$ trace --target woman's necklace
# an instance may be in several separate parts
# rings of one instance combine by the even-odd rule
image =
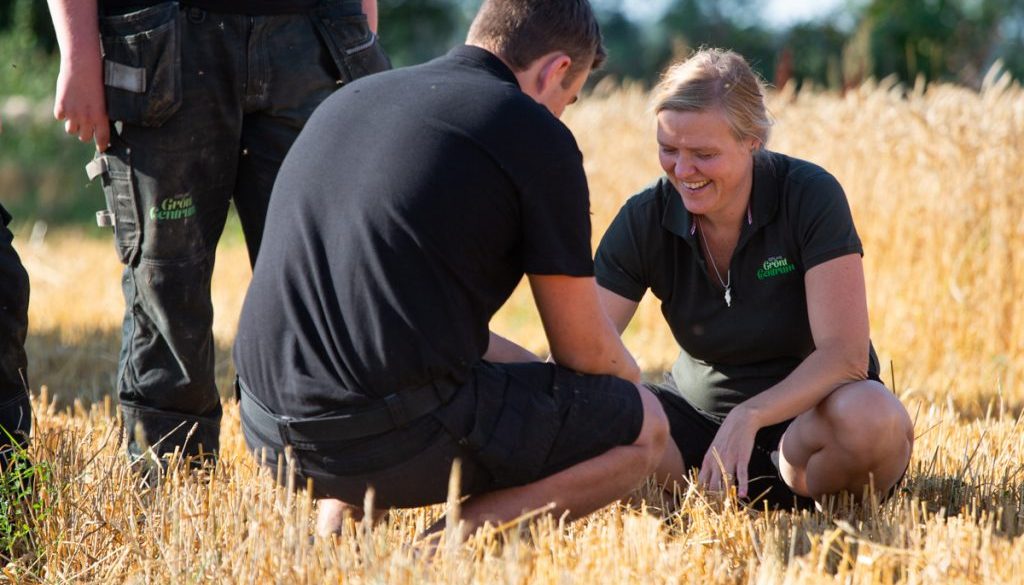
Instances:
[[[707,241],[702,228],[699,217],[695,216],[701,240],[702,241],[717,278],[720,283],[724,288],[724,297],[727,307],[731,307],[731,268],[727,268],[727,278],[723,280]]]

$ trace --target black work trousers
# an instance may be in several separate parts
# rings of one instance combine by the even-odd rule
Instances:
[[[117,387],[131,456],[152,447],[158,456],[180,448],[183,456],[218,450],[221,407],[214,377],[213,309],[210,289],[217,242],[222,234],[231,200],[239,212],[251,262],[255,262],[273,182],[284,156],[315,107],[340,86],[353,79],[390,66],[368,25],[359,0],[323,0],[311,12],[260,16],[216,13],[168,2],[128,14],[106,15],[100,19],[106,74],[106,99],[112,126],[111,147],[91,163],[91,174],[102,178],[108,209],[112,213],[117,253],[125,266],[122,279],[125,307]]]
[[[28,394],[27,369],[27,360],[24,346],[27,332],[28,317],[29,283],[28,276],[12,244],[13,236],[7,226],[12,218],[0,204],[0,279],[0,470],[6,467],[12,445],[24,446],[27,442],[31,428],[31,407]]]

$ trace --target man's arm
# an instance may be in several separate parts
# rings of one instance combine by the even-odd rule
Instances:
[[[534,362],[541,361],[540,358],[528,350],[509,340],[493,332],[490,332],[489,344],[486,352],[483,357],[484,360],[494,363],[513,363]]]
[[[95,139],[98,150],[105,151],[109,143],[109,123],[106,111],[103,80],[103,71],[98,24],[97,0],[48,0],[49,7],[61,53],[61,64],[57,82],[54,112],[55,119],[64,120],[67,134],[76,135],[83,143]]]
[[[560,275],[538,275],[530,274],[529,281],[549,343],[553,359],[561,365],[582,373],[614,375],[638,384],[641,378],[641,373],[634,359],[623,345],[613,324],[601,305],[594,277],[575,277]]]
[[[376,34],[378,33],[378,13],[377,0],[362,0],[362,9],[367,18],[370,29]]]

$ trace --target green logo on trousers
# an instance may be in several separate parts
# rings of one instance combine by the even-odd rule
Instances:
[[[796,267],[790,263],[787,259],[781,256],[775,256],[768,259],[763,263],[762,267],[758,269],[756,275],[759,281],[765,279],[790,273],[796,270]]]
[[[151,219],[158,221],[177,220],[188,218],[196,215],[196,209],[191,196],[185,195],[182,196],[169,198],[160,202],[159,206],[155,206],[151,208],[149,214]]]

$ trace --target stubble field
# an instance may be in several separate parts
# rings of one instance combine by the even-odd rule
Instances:
[[[26,225],[15,242],[32,277],[30,364],[36,418],[30,455],[39,472],[34,497],[8,515],[16,535],[0,578],[18,582],[417,583],[627,583],[1024,583],[1024,428],[1019,424],[1024,398],[1024,91],[994,75],[981,93],[943,85],[913,89],[873,83],[842,95],[781,90],[770,101],[777,123],[769,148],[817,162],[836,174],[848,194],[864,247],[873,340],[883,362],[883,379],[903,398],[916,422],[917,443],[907,480],[895,496],[880,506],[791,514],[750,510],[684,485],[671,498],[646,485],[630,503],[617,504],[573,525],[545,517],[482,532],[461,546],[444,542],[432,559],[412,540],[447,507],[395,512],[377,527],[353,523],[337,542],[310,537],[314,507],[307,497],[282,490],[245,453],[234,402],[226,401],[221,465],[205,478],[174,473],[157,488],[137,489],[118,445],[118,425],[112,399],[121,318],[120,271],[109,239],[68,232],[32,237]],[[601,86],[564,117],[579,139],[591,185],[595,243],[623,201],[659,175],[652,122],[642,90]],[[227,390],[232,376],[229,350],[249,274],[244,245],[222,244],[214,281],[220,386]],[[625,338],[651,379],[658,379],[678,351],[655,304],[646,299]],[[491,327],[539,353],[544,350],[543,333],[527,290],[521,287]]]

